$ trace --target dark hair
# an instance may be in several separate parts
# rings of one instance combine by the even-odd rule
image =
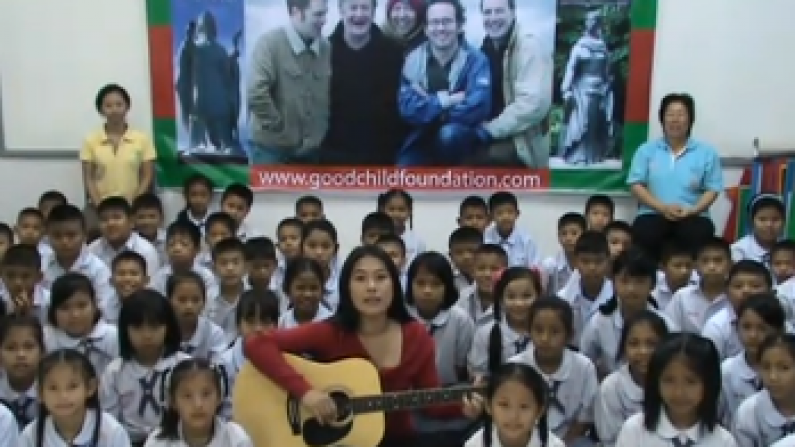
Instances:
[[[224,227],[228,230],[230,234],[235,235],[238,225],[234,218],[227,213],[221,211],[215,212],[209,215],[206,220],[204,226],[209,233],[209,229],[216,225],[220,225]]]
[[[166,284],[166,296],[168,300],[172,299],[177,287],[186,283],[191,283],[197,285],[206,304],[208,298],[206,295],[207,293],[206,286],[202,277],[197,273],[191,270],[180,273],[176,273],[169,275]]]
[[[14,232],[10,225],[0,222],[0,237],[4,236],[7,238],[9,243],[13,243],[14,241]]]
[[[658,314],[649,310],[644,310],[631,316],[625,321],[622,329],[621,336],[616,355],[616,362],[620,362],[624,358],[626,351],[626,344],[633,328],[642,324],[648,324],[652,330],[658,337],[661,340],[668,336],[669,330],[665,320]]]
[[[490,331],[488,343],[488,359],[501,362],[503,349],[502,336],[503,313],[502,310],[505,290],[509,284],[515,281],[523,279],[529,279],[534,287],[539,299],[542,292],[540,275],[536,271],[523,267],[510,267],[502,273],[494,286],[494,302],[492,312],[495,317],[495,320]],[[489,369],[492,369],[498,365],[490,365]]]
[[[715,236],[711,236],[705,240],[697,247],[696,254],[696,258],[702,256],[704,252],[709,250],[721,252],[721,254],[725,255],[731,261],[731,246],[726,240],[721,237]]]
[[[316,276],[323,290],[326,279],[324,276],[323,269],[319,262],[313,259],[301,256],[299,256],[287,262],[284,272],[282,283],[282,291],[289,296],[290,287],[297,277],[303,273],[308,272]]]
[[[696,118],[695,103],[693,98],[689,94],[683,93],[671,93],[662,98],[659,108],[658,115],[660,123],[663,124],[665,115],[670,106],[677,104],[681,105],[686,109],[688,116],[688,126],[687,135],[689,136]]]
[[[68,200],[65,195],[61,192],[56,190],[47,190],[39,197],[38,204],[40,206],[45,202],[58,202],[58,204],[64,205],[68,204]]]
[[[489,196],[488,202],[489,212],[493,213],[495,208],[499,206],[506,205],[512,206],[514,209],[519,210],[519,205],[517,197],[513,193],[506,191],[499,191]],[[445,4],[449,1],[444,1]]]
[[[655,263],[638,248],[632,248],[620,254],[612,263],[612,271],[613,277],[623,274],[633,278],[643,278],[649,280],[651,288],[655,287],[657,272],[657,268]],[[619,297],[615,295],[598,307],[599,312],[604,315],[612,315],[619,307]],[[653,308],[658,309],[658,304],[654,298],[649,295],[648,302]]]
[[[177,220],[168,226],[166,233],[166,240],[167,242],[178,236],[185,236],[193,243],[195,248],[198,249],[201,244],[201,230],[195,225],[193,223],[181,220]]]
[[[254,321],[256,320],[268,322],[275,325],[278,321],[279,317],[279,299],[275,293],[269,290],[265,291],[247,290],[240,297],[235,314],[235,321],[237,325],[244,321]]]
[[[77,292],[82,292],[88,295],[94,307],[95,313],[92,323],[96,324],[101,319],[101,312],[98,306],[96,296],[95,289],[90,279],[81,273],[72,272],[68,272],[63,275],[55,279],[51,287],[50,296],[51,302],[48,309],[47,322],[54,327],[58,327],[57,322],[57,310],[73,297]]]
[[[51,209],[46,222],[48,227],[56,224],[69,223],[79,223],[82,229],[85,230],[86,224],[84,216],[81,210],[76,206],[69,204],[63,204],[61,205],[57,205]]]
[[[686,257],[693,261],[693,249],[687,245],[679,238],[673,238],[664,243],[661,252],[661,264],[666,264],[674,258],[679,257]]]
[[[459,0],[429,0],[425,3],[426,5],[422,16],[426,18],[431,7],[438,4],[444,4],[451,5],[455,11],[455,15],[458,25],[464,26],[466,17],[465,14],[465,10],[463,6]]]
[[[362,235],[370,231],[377,231],[383,234],[395,233],[395,226],[394,221],[385,213],[380,211],[376,211],[367,214],[362,221],[361,228]]]
[[[245,260],[247,250],[246,249],[246,244],[237,237],[230,237],[221,240],[216,243],[212,250],[212,256],[214,262],[222,255],[229,254],[240,254],[241,259]]]
[[[454,274],[450,263],[446,257],[438,252],[429,251],[418,254],[410,264],[406,276],[406,288],[404,295],[406,304],[414,306],[415,302],[413,287],[413,282],[420,272],[424,271],[437,278],[442,284],[444,288],[444,296],[441,307],[443,309],[449,309],[455,305],[458,300],[459,296],[455,283]]]
[[[186,198],[188,196],[190,191],[193,187],[200,186],[206,188],[211,194],[214,189],[214,185],[212,181],[206,176],[202,174],[198,173],[194,173],[187,178],[183,184],[183,194]]]
[[[277,226],[277,238],[279,233],[283,228],[290,227],[294,227],[298,229],[299,233],[303,233],[304,223],[297,218],[293,217],[287,217],[289,218],[282,219]]]
[[[448,248],[451,249],[454,245],[470,243],[479,245],[483,244],[483,233],[478,229],[470,227],[459,227],[454,230],[451,233],[448,240]]]
[[[220,410],[229,387],[229,377],[223,367],[214,365],[206,359],[198,358],[187,358],[177,363],[170,372],[167,385],[168,399],[167,404],[163,411],[158,439],[169,440],[180,440],[180,417],[174,404],[180,383],[187,377],[192,374],[202,373],[210,375],[218,393],[219,401],[216,413]]]
[[[406,245],[402,238],[398,235],[394,233],[389,233],[391,234],[386,234],[379,237],[376,242],[376,246],[388,245],[392,244],[396,245],[400,248],[401,252],[404,257],[406,256]]]
[[[395,198],[399,198],[406,202],[406,205],[409,212],[408,222],[409,228],[413,228],[413,197],[406,191],[402,189],[391,189],[378,195],[377,200],[377,211],[385,212],[386,207],[388,202]],[[453,0],[444,0],[448,2]]]
[[[753,219],[757,213],[765,209],[772,209],[782,216],[786,216],[786,208],[781,198],[777,195],[766,193],[762,193],[753,197],[748,204],[748,208],[749,216]]]
[[[665,404],[662,398],[660,387],[661,379],[665,369],[676,359],[682,355],[694,374],[701,378],[704,391],[702,398],[697,407],[697,415],[701,424],[710,432],[714,430],[718,421],[718,402],[721,391],[721,376],[720,357],[712,341],[697,334],[675,332],[666,337],[657,347],[651,357],[645,383],[645,393],[643,405],[644,425],[647,430],[652,432],[656,430]]]
[[[111,270],[114,271],[118,268],[121,263],[126,262],[131,262],[136,264],[146,276],[147,272],[147,267],[146,260],[138,253],[134,251],[130,250],[123,250],[120,254],[116,255],[112,261],[111,266]]]
[[[464,198],[461,202],[459,206],[459,216],[463,214],[467,209],[472,208],[477,208],[483,210],[487,215],[489,209],[486,201],[482,197],[478,196],[471,195]]]
[[[771,259],[779,253],[782,252],[788,252],[795,255],[795,241],[788,238],[780,240],[774,244],[770,251],[770,255]]]
[[[788,352],[793,359],[795,359],[795,334],[791,334],[784,332],[781,332],[767,336],[760,346],[758,353],[758,359],[760,362],[765,352],[768,350],[778,346],[783,346]]]
[[[609,248],[607,239],[604,233],[592,230],[588,230],[583,232],[576,242],[574,252],[578,255],[598,255],[609,256]]]
[[[41,256],[37,248],[31,245],[23,244],[16,244],[9,247],[4,255],[0,260],[0,266],[5,267],[16,267],[34,270],[39,274],[41,271]]]
[[[767,325],[775,329],[780,332],[786,331],[786,314],[778,298],[772,293],[759,293],[751,295],[739,305],[736,312],[738,321],[746,311],[753,311]]]
[[[130,339],[129,327],[156,326],[165,326],[166,330],[162,357],[172,356],[180,350],[181,344],[181,334],[178,322],[169,302],[163,295],[156,291],[149,289],[144,289],[135,292],[129,297],[122,301],[118,321],[119,351],[120,357],[126,361],[134,360],[135,356],[135,349]]]
[[[310,236],[312,232],[317,231],[328,234],[334,244],[338,247],[338,233],[332,222],[325,219],[319,219],[308,222],[303,225],[301,239],[302,237],[302,244]]]
[[[576,226],[584,232],[587,230],[587,223],[586,219],[582,214],[574,212],[569,212],[563,214],[558,220],[557,227],[558,231],[562,230],[564,227],[571,226]]]
[[[19,211],[17,218],[17,222],[19,222],[25,218],[29,217],[34,218],[42,222],[45,220],[44,215],[41,211],[36,208],[26,207]]]
[[[131,98],[127,90],[120,85],[116,84],[107,84],[100,89],[97,94],[95,98],[95,106],[97,111],[101,114],[102,112],[102,107],[103,103],[107,96],[114,93],[120,95],[128,110],[131,106]]]
[[[105,213],[110,212],[120,212],[129,217],[132,215],[132,207],[125,197],[113,196],[103,199],[97,206],[97,214],[100,216]]]
[[[38,318],[32,315],[18,314],[14,314],[3,317],[0,321],[0,345],[5,342],[12,330],[20,328],[28,328],[32,330],[34,338],[43,354],[46,352],[44,337],[43,327]]]
[[[731,282],[734,277],[743,274],[761,277],[769,289],[773,289],[773,282],[769,270],[761,263],[757,261],[748,259],[743,259],[733,264],[729,272],[727,282]]]
[[[318,197],[313,195],[306,195],[298,198],[295,203],[295,211],[297,215],[301,207],[306,206],[315,206],[323,210],[323,204],[322,200]]]
[[[83,377],[86,386],[93,380],[98,387],[98,374],[87,357],[75,349],[60,349],[49,353],[42,358],[38,366],[37,378],[36,382],[41,397],[45,386],[45,382],[52,370],[61,365],[67,365],[80,372]],[[102,413],[97,389],[85,402],[85,409],[95,411],[97,419],[93,431],[89,445],[98,445],[102,426]],[[36,447],[43,447],[44,443],[46,422],[49,412],[45,405],[43,400],[40,399],[38,415],[35,423]]]
[[[236,197],[241,199],[245,203],[247,208],[250,209],[253,204],[254,200],[254,194],[252,190],[247,186],[239,183],[235,183],[228,186],[223,192],[221,198],[221,203],[225,202],[228,198],[232,197]]]
[[[266,237],[257,237],[246,240],[244,247],[245,260],[248,262],[263,261],[276,261],[277,259],[275,246],[272,240]]]
[[[600,194],[595,194],[597,195],[592,195],[587,199],[584,210],[585,214],[587,214],[595,207],[601,206],[607,208],[609,213],[612,218],[615,212],[615,203],[609,196]]]
[[[630,225],[626,222],[622,220],[613,220],[605,226],[604,231],[605,235],[609,235],[612,232],[621,232],[627,234],[631,239],[632,233],[632,229]]]
[[[475,252],[475,256],[482,255],[494,255],[499,257],[504,263],[507,267],[509,260],[508,256],[506,252],[500,245],[496,244],[488,244],[484,243],[477,248]]]
[[[387,254],[379,248],[374,246],[361,246],[353,249],[346,259],[340,271],[338,284],[339,302],[331,321],[341,328],[347,331],[354,331],[358,328],[360,321],[360,315],[353,302],[351,295],[350,284],[355,269],[360,261],[365,258],[374,258],[382,263],[392,283],[392,300],[387,311],[387,317],[400,324],[404,324],[413,321],[404,303],[400,278],[397,268]]]
[[[542,410],[536,425],[532,430],[537,430],[542,447],[547,447],[549,440],[548,413],[549,389],[546,381],[535,368],[521,363],[512,362],[497,365],[490,373],[486,388],[486,399],[491,402],[498,389],[505,383],[511,381],[515,381],[525,385],[537,401],[538,408]],[[492,441],[493,422],[487,411],[483,413],[483,431],[483,447],[492,447]]]
[[[132,209],[134,213],[145,210],[152,210],[158,212],[161,216],[164,214],[162,202],[158,196],[153,193],[145,193],[133,199],[132,205]]]

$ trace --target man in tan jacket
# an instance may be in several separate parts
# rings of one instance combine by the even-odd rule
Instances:
[[[329,43],[321,34],[326,21],[328,7],[327,0],[287,0],[290,19],[290,25],[267,32],[258,39],[254,47],[247,88],[247,100],[254,144],[252,155],[252,164],[313,164],[318,162],[320,145],[327,131],[329,115],[329,98],[331,67]]]
[[[492,76],[492,112],[490,118],[477,130],[480,141],[489,148],[481,162],[490,165],[522,166],[545,169],[549,166],[549,142],[542,128],[542,122],[547,116],[551,105],[553,64],[551,54],[541,46],[538,38],[522,28],[516,21],[515,0],[480,0],[486,34],[482,49],[489,60]]]

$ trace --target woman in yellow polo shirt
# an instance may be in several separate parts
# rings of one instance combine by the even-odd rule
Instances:
[[[131,201],[152,188],[156,151],[149,137],[143,133],[128,126],[126,119],[131,103],[129,94],[122,86],[111,84],[102,88],[97,94],[95,104],[98,111],[106,120],[104,126],[88,135],[81,150],[80,157],[83,167],[83,177],[90,204],[94,207],[103,199],[114,196],[122,196]]]

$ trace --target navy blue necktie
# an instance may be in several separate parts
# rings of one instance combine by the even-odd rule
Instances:
[[[795,434],[795,421],[792,421],[785,424],[781,427],[782,433],[782,437],[786,437],[792,434]]]
[[[560,401],[558,396],[558,392],[562,383],[561,381],[556,381],[554,379],[550,385],[549,392],[549,403],[550,407],[556,409],[560,414],[565,415],[565,407]]]
[[[141,388],[142,394],[138,410],[139,417],[143,417],[145,415],[147,408],[151,407],[155,414],[159,416],[161,412],[160,406],[156,398],[154,389],[162,373],[159,371],[153,371],[149,377],[139,378],[139,384]]]
[[[4,401],[4,403],[14,415],[20,430],[24,429],[32,420],[29,416],[30,406],[34,403],[34,399],[26,396],[21,396],[17,399]]]
[[[522,336],[514,342],[515,354],[519,354],[525,350],[529,344],[530,340],[529,337],[523,336]]]
[[[672,441],[673,447],[692,447],[696,444],[690,439],[685,440],[687,441],[682,441],[681,438],[677,437],[672,439]]]

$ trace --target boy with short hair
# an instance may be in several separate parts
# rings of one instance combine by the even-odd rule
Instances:
[[[296,200],[295,205],[295,217],[305,223],[310,221],[324,219],[324,209],[322,200],[319,197],[311,195],[305,195]]]
[[[36,208],[28,207],[19,212],[14,230],[17,237],[17,242],[37,247],[42,259],[45,259],[52,255],[52,249],[45,240],[44,231],[44,216],[40,210]]]
[[[483,235],[490,222],[489,209],[485,200],[479,196],[468,196],[461,201],[459,208],[459,216],[457,220],[459,227],[471,227],[476,229]]]
[[[0,291],[8,313],[27,314],[34,315],[42,322],[46,322],[48,309],[50,302],[50,295],[48,290],[39,284],[42,277],[41,267],[42,263],[41,256],[38,250],[33,246],[25,244],[18,244],[10,247],[0,262],[0,275],[2,279],[2,287]]]
[[[160,267],[159,256],[155,247],[140,235],[133,231],[132,207],[125,198],[116,196],[103,199],[97,207],[101,237],[90,244],[87,249],[104,262],[109,267],[112,263],[114,258],[123,251],[129,250],[140,254],[146,260],[146,272],[150,275],[154,274]]]
[[[361,245],[374,245],[382,237],[391,234],[396,234],[394,222],[386,213],[376,211],[366,215],[362,222],[361,231]]]
[[[163,228],[164,218],[164,213],[162,203],[159,197],[153,193],[146,193],[136,197],[133,201],[132,206],[134,226],[137,233],[152,244],[158,253],[159,265],[161,267],[167,263],[166,244],[166,233]]]
[[[255,231],[246,221],[248,215],[254,202],[254,194],[250,188],[242,184],[231,184],[223,192],[220,203],[222,211],[230,215],[236,221],[236,231],[237,237],[244,241],[249,238],[261,236],[262,234]]]
[[[795,273],[795,242],[791,239],[784,239],[775,243],[770,252],[770,268],[776,285],[781,284],[792,278]]]
[[[685,286],[697,284],[697,277],[694,273],[693,267],[694,261],[691,248],[686,246],[681,242],[677,240],[672,240],[663,246],[661,254],[660,270],[658,271],[656,284],[655,288],[652,292],[652,296],[657,303],[659,309],[665,309],[671,301],[674,294]]]
[[[509,261],[509,266],[532,267],[537,266],[540,262],[540,254],[535,243],[529,235],[516,226],[516,222],[520,214],[517,198],[513,193],[502,191],[492,195],[488,201],[490,217],[493,222],[484,232],[484,244],[498,244],[507,254]]]
[[[285,266],[288,261],[301,255],[302,235],[304,225],[302,221],[296,218],[285,218],[277,225],[277,245],[279,250],[277,254],[278,264],[271,281],[271,288],[274,290],[281,290]]]
[[[732,266],[731,249],[730,244],[720,237],[712,237],[698,249],[695,259],[695,266],[699,276],[698,284],[683,287],[675,293],[664,310],[666,314],[683,332],[688,332],[699,334],[708,320],[729,305],[726,295],[727,279]]]
[[[496,277],[500,272],[508,267],[508,256],[498,244],[483,244],[475,251],[474,262],[474,284],[463,290],[456,305],[465,310],[472,319],[477,327],[482,326],[494,321],[493,309],[494,299],[494,285],[496,281]]]
[[[589,230],[600,231],[604,231],[608,224],[614,220],[615,204],[611,198],[605,195],[597,194],[589,197],[585,206],[585,216]]]
[[[59,277],[69,272],[81,273],[90,279],[95,290],[97,307],[105,314],[114,292],[111,285],[111,275],[109,267],[100,259],[88,250],[85,244],[87,236],[87,227],[85,219],[80,209],[73,205],[56,205],[50,212],[46,224],[46,233],[53,251],[53,255],[47,259],[42,270],[43,277],[40,285],[49,289],[54,281]]]
[[[189,271],[193,271],[201,277],[205,285],[206,297],[218,296],[218,284],[214,275],[211,271],[195,262],[201,243],[201,233],[198,227],[189,222],[177,220],[170,225],[166,232],[168,263],[157,271],[150,279],[149,287],[165,295],[168,279],[175,273],[183,273]]]
[[[407,284],[406,279],[406,271],[408,266],[406,264],[406,247],[402,238],[396,234],[388,234],[379,238],[375,245],[380,248],[389,255],[398,271],[403,291],[405,292]]]
[[[122,302],[136,292],[144,289],[149,281],[146,271],[147,267],[146,260],[139,253],[127,250],[122,252],[113,259],[111,266],[112,278],[112,284],[115,290],[115,294],[108,305],[108,310],[103,316],[106,321],[113,324],[117,324]]]
[[[210,270],[214,270],[213,251],[216,244],[220,241],[231,237],[235,237],[237,224],[233,218],[228,214],[224,212],[216,212],[211,214],[206,218],[203,246],[201,251],[197,257],[197,263]]]
[[[50,212],[55,206],[68,204],[68,201],[65,195],[59,191],[53,190],[48,190],[40,196],[37,207],[44,217],[45,221],[48,217]]]
[[[205,225],[209,214],[213,196],[214,186],[211,180],[205,176],[197,173],[188,177],[183,185],[183,195],[185,203],[185,207],[176,215],[176,220],[181,220],[193,223],[204,233],[206,229]]]
[[[0,259],[1,261],[5,253],[14,243],[14,233],[11,227],[4,223],[0,222]]]
[[[236,310],[240,297],[246,289],[245,280],[246,272],[246,248],[244,243],[233,235],[216,243],[213,248],[212,255],[215,275],[218,280],[218,294],[209,296],[207,301],[206,316],[223,330],[225,335],[225,343],[229,346],[237,337],[237,325],[235,319]]]
[[[574,248],[574,263],[577,269],[570,277],[568,281],[557,294],[562,299],[568,302],[572,308],[574,319],[573,336],[571,342],[574,347],[579,347],[582,332],[587,323],[602,304],[606,303],[614,294],[613,286],[609,276],[610,258],[608,244],[604,233],[591,230],[587,230],[578,238]]]
[[[466,288],[472,286],[474,278],[474,261],[475,253],[483,243],[483,235],[476,227],[462,226],[452,232],[448,240],[448,255],[454,270],[454,277],[456,286],[460,294]]]
[[[608,243],[611,261],[615,259],[622,253],[629,249],[632,244],[632,233],[631,226],[626,222],[619,220],[613,220],[604,227],[603,232],[605,233]]]
[[[247,284],[249,288],[257,291],[264,292],[272,289],[271,286],[273,280],[273,276],[278,264],[276,249],[275,245],[272,240],[266,237],[259,237],[247,240],[245,244],[245,256],[247,271]]]
[[[575,249],[576,243],[579,238],[586,230],[587,223],[585,218],[582,214],[572,212],[563,214],[558,220],[557,228],[558,238],[561,249],[556,256],[546,258],[541,265],[542,281],[545,290],[554,294],[563,287],[568,281],[575,269]]]

